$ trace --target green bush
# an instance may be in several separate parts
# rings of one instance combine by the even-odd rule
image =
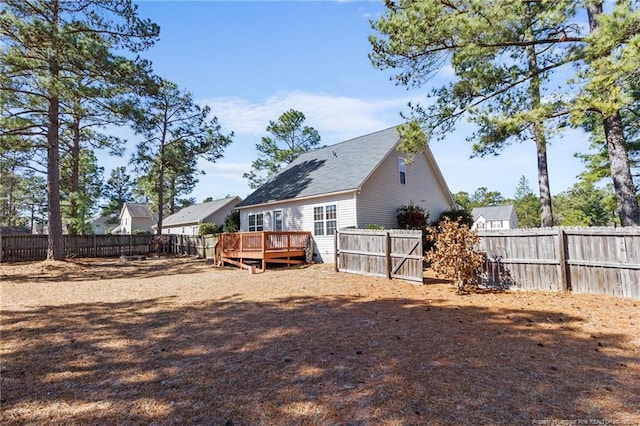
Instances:
[[[425,211],[425,209],[412,203],[404,205],[397,209],[397,220],[399,229],[427,230],[428,224],[429,213]]]
[[[199,235],[206,235],[215,234],[219,232],[219,227],[214,223],[201,223],[198,231]]]
[[[473,218],[469,212],[463,209],[451,209],[444,211],[433,225],[438,226],[446,218],[453,222],[457,222],[460,224],[464,224],[471,228],[473,224]]]
[[[223,232],[238,232],[240,228],[240,212],[236,210],[228,215],[225,220],[223,227]]]
[[[376,224],[367,224],[365,227],[365,229],[376,230],[382,230],[386,229],[385,226]]]

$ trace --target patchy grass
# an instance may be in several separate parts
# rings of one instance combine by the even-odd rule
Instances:
[[[557,423],[567,420],[640,424],[640,301],[601,296],[530,292],[488,292],[458,296],[449,284],[427,278],[425,286],[338,273],[323,265],[251,275],[235,269],[215,269],[202,261],[187,259],[153,259],[131,262],[99,259],[68,262],[45,262],[0,266],[1,316],[1,424],[213,424],[218,425],[337,424],[366,425],[456,424]]]

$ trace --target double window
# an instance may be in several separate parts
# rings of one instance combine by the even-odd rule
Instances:
[[[335,204],[319,206],[314,207],[314,235],[318,236],[327,235],[333,235],[337,227],[337,208]]]
[[[248,216],[248,231],[253,232],[264,231],[264,213],[250,213]]]

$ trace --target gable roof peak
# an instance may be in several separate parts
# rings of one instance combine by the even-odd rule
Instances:
[[[384,158],[396,147],[401,139],[396,126],[389,128],[327,146],[302,154],[283,170],[247,197],[238,207],[242,207],[276,201],[280,201],[346,191],[357,190],[377,167]]]

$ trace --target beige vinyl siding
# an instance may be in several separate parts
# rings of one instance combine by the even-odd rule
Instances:
[[[337,208],[337,229],[356,226],[355,207],[355,194],[345,194],[339,197],[322,197],[309,202],[305,207],[309,213],[304,216],[309,222],[307,230],[313,233],[314,226],[313,215],[313,208],[316,206],[323,206],[335,204]],[[334,263],[334,236],[333,235],[313,236],[314,242],[314,254],[320,257],[323,263]]]
[[[242,208],[240,212],[241,232],[248,232],[248,218],[249,214],[263,213],[264,217],[265,230],[273,230],[273,212],[280,209],[283,213],[283,231],[306,231],[311,232],[314,243],[314,260],[333,264],[334,258],[334,244],[333,235],[314,236],[314,207],[335,204],[337,209],[337,228],[356,226],[355,213],[355,197],[353,193],[348,193],[334,196],[323,196],[306,199],[255,207]]]
[[[237,203],[238,202],[230,203],[219,209],[211,215],[202,220],[203,224],[205,222],[214,223],[218,226],[224,225],[225,220],[228,215],[232,213]]]
[[[199,224],[191,223],[184,223],[186,224],[175,225],[167,227],[163,227],[162,234],[175,234],[194,235],[198,235],[199,229]]]
[[[151,232],[154,223],[152,218],[142,217],[132,217],[127,209],[122,213],[121,224],[121,234],[132,234],[133,231],[142,231]]]
[[[132,224],[130,233],[137,230],[141,231],[152,232],[152,227],[154,224],[154,222],[152,218],[145,218],[136,217],[132,218]]]
[[[131,234],[133,220],[128,210],[125,209],[122,215],[121,222],[121,233],[124,234]]]
[[[517,216],[515,210],[514,210],[511,215],[510,219],[509,220],[509,227],[510,229],[514,229],[518,228],[518,223]]]
[[[430,220],[435,220],[444,211],[451,208],[451,199],[447,188],[442,185],[425,153],[421,153],[415,156],[414,161],[406,166],[406,181],[404,185],[400,183],[398,161],[398,157],[406,157],[406,155],[394,149],[384,160],[363,185],[361,192],[357,197],[358,209],[357,227],[364,228],[369,224],[382,225],[388,228],[397,228],[396,212],[398,208],[411,202],[424,208],[430,215]]]
[[[264,230],[267,231],[273,230],[273,212],[280,209],[283,213],[283,231],[290,231],[303,230],[302,225],[302,212],[300,203],[290,202],[288,203],[278,204],[263,206],[246,208],[240,209],[240,232],[249,232],[248,218],[250,214],[258,214],[262,213],[264,216]]]

